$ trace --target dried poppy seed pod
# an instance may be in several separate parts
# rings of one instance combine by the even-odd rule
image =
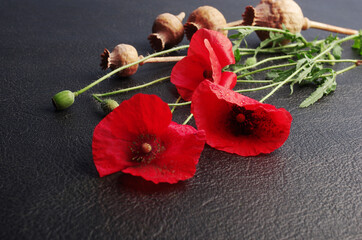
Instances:
[[[152,29],[152,33],[147,37],[150,43],[152,48],[157,51],[160,51],[166,48],[170,48],[177,45],[182,41],[184,34],[184,28],[182,22],[185,16],[185,12],[181,12],[180,14],[176,16],[172,14],[168,13],[164,13],[159,15],[155,20]]]
[[[297,3],[292,0],[262,0],[255,8],[251,6],[247,6],[242,16],[244,21],[243,25],[249,25],[265,27],[277,28],[282,29],[284,25],[289,31],[293,33],[297,33],[302,30],[306,30],[310,28],[315,28],[328,31],[351,35],[359,33],[356,30],[338,27],[310,20],[304,17],[301,9]],[[269,39],[269,32],[265,31],[255,31],[261,40]],[[287,43],[286,41],[281,43]]]
[[[101,62],[100,66],[101,66],[103,70],[110,68],[113,70],[120,67],[134,62],[139,60],[138,52],[137,51],[133,46],[126,44],[120,44],[115,47],[111,53],[106,49],[104,51],[102,55],[101,56]],[[125,77],[130,76],[134,74],[137,70],[138,68],[138,64],[137,64],[118,72],[118,76]]]
[[[101,62],[100,66],[101,66],[103,70],[110,68],[113,70],[132,63],[139,62],[129,67],[124,69],[117,72],[119,76],[123,77],[127,77],[132,75],[137,72],[138,67],[144,65],[145,63],[168,62],[176,62],[181,60],[185,56],[177,56],[155,57],[149,58],[142,60],[144,57],[138,54],[137,50],[133,46],[126,44],[118,44],[111,53],[106,49],[104,51],[101,55]]]
[[[301,9],[298,4],[291,0],[261,0],[261,2],[254,8],[251,6],[246,7],[245,11],[242,16],[243,16],[244,24],[247,25],[251,25],[274,28],[282,29],[284,25],[289,31],[293,33],[297,33],[301,31],[304,23],[304,17]],[[256,31],[258,37],[262,40],[269,38],[269,31]]]
[[[223,26],[227,24],[225,18],[221,12],[215,8],[210,6],[201,6],[192,12],[189,17],[185,25],[184,25],[186,37],[190,40],[195,32],[199,29],[204,28],[211,30],[219,31],[220,32],[226,36],[227,36],[228,31],[226,30],[220,29],[220,26]]]

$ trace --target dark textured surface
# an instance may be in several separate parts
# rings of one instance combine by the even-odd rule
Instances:
[[[298,104],[313,90],[307,87],[299,89],[290,97],[288,87],[281,90],[267,102],[288,109],[294,118],[289,139],[281,148],[269,155],[247,158],[225,153],[206,147],[202,154],[195,178],[173,185],[163,184],[155,185],[138,178],[122,174],[99,178],[92,161],[91,144],[93,129],[104,115],[88,93],[76,99],[76,104],[66,111],[54,112],[50,99],[53,94],[64,89],[77,90],[104,74],[99,67],[99,56],[105,47],[112,49],[117,43],[128,43],[134,45],[142,55],[152,52],[146,39],[151,30],[153,19],[160,13],[185,11],[187,15],[194,9],[205,4],[217,7],[229,21],[237,20],[246,5],[255,5],[257,1],[145,1],[85,0],[38,1],[10,0],[0,2],[1,86],[0,97],[0,239],[227,239],[362,239],[362,178],[361,80],[362,69],[355,69],[338,77],[337,91],[307,109],[298,109]],[[307,17],[314,20],[357,29],[361,28],[361,0],[304,0],[298,1]],[[169,74],[172,64],[150,65],[142,66],[137,74],[125,81],[119,81],[116,76],[94,88],[91,92],[100,92],[146,82]],[[142,90],[142,92],[159,94],[165,101],[175,101],[176,95],[174,87],[167,82]],[[328,33],[310,29],[302,34],[311,41],[315,36],[326,37]],[[187,117],[187,107],[175,111],[174,120],[180,123]],[[344,58],[359,58],[350,48],[351,41],[344,44]],[[120,95],[117,100],[127,99],[135,93]],[[259,100],[265,92],[252,95]]]

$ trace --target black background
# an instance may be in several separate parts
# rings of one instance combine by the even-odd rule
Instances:
[[[118,173],[100,179],[93,163],[91,148],[93,129],[104,116],[97,103],[92,99],[90,94],[128,87],[169,75],[173,64],[149,64],[141,67],[135,75],[123,80],[113,77],[77,98],[75,104],[66,111],[54,111],[50,98],[63,89],[78,90],[106,73],[99,68],[100,55],[105,47],[109,49],[120,43],[132,44],[143,56],[153,52],[147,40],[153,21],[158,14],[168,12],[175,14],[184,11],[187,15],[201,5],[210,5],[219,9],[228,21],[238,20],[246,5],[256,5],[258,1],[191,1],[152,1],[78,0],[44,1],[9,0],[0,2],[1,85],[0,92],[0,132],[1,136],[0,155],[0,239],[7,239],[204,239],[362,239],[361,148],[361,79],[362,69],[358,68],[339,76],[336,92],[326,97],[307,109],[298,108],[301,101],[314,90],[310,87],[297,88],[291,97],[287,86],[279,91],[266,102],[286,108],[294,118],[289,138],[283,146],[271,154],[247,158],[225,153],[206,146],[201,156],[196,175],[190,180],[173,185],[165,184],[155,185],[140,178]],[[310,19],[360,30],[362,4],[360,0],[299,0],[304,15]],[[137,92],[158,94],[165,102],[174,102],[177,97],[176,89],[168,81]],[[302,33],[309,40],[326,37],[329,33],[317,30],[307,30]],[[361,58],[351,48],[352,42],[343,43],[343,58]],[[174,121],[182,123],[188,114],[188,107],[180,107],[175,111]],[[130,98],[135,91],[115,97],[118,101]],[[260,92],[248,95],[260,100],[267,92]],[[259,42],[253,34],[248,40],[252,46]],[[349,64],[335,65],[335,69],[341,69]]]

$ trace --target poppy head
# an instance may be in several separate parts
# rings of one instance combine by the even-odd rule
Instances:
[[[292,119],[291,113],[282,108],[278,109],[274,106],[269,104],[264,104],[216,84],[209,81],[203,81],[193,94],[191,110],[194,115],[195,121],[198,129],[206,131],[206,142],[211,146],[217,149],[243,156],[254,156],[263,153],[269,153],[282,146],[287,139],[289,135]]]
[[[188,55],[176,64],[173,68],[171,74],[171,81],[176,87],[182,98],[187,101],[191,100],[192,94],[199,84],[206,79],[230,89],[234,88],[236,81],[236,74],[231,72],[222,72],[222,68],[235,62],[231,43],[228,38],[218,32],[205,29],[201,29],[196,32],[192,38],[188,52]]]
[[[210,48],[212,48],[222,68],[228,65],[236,63],[232,49],[232,44],[230,40],[226,36],[221,33],[216,31],[203,28],[197,31],[193,36],[190,42],[190,46],[188,50],[188,56],[194,55],[198,55],[206,58]],[[205,43],[208,42],[209,46]]]
[[[205,135],[203,131],[198,131],[192,127],[187,125],[180,125],[171,121],[172,116],[168,105],[155,95],[136,94],[131,99],[124,101],[101,121],[94,130],[92,147],[94,163],[101,177],[120,171],[142,177],[147,180],[157,183],[162,182],[175,183],[180,180],[185,180],[192,177],[195,173],[197,164],[205,142]]]

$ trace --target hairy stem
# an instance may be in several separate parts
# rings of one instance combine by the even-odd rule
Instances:
[[[149,82],[145,84],[140,85],[128,88],[118,90],[110,92],[99,94],[94,94],[94,96],[103,97],[117,94],[134,90],[140,89],[154,84],[168,79],[171,77],[169,76],[161,78],[160,78],[153,81]]]
[[[176,47],[166,50],[154,53],[149,55],[134,62],[121,67],[114,70],[100,78],[95,81],[87,86],[74,93],[75,95],[76,96],[77,96],[83,93],[91,88],[96,85],[113,75],[118,72],[122,71],[122,70],[127,68],[145,61],[153,57],[159,56],[164,54],[176,51],[183,49],[185,49],[189,47],[189,45],[185,45],[177,47]]]

